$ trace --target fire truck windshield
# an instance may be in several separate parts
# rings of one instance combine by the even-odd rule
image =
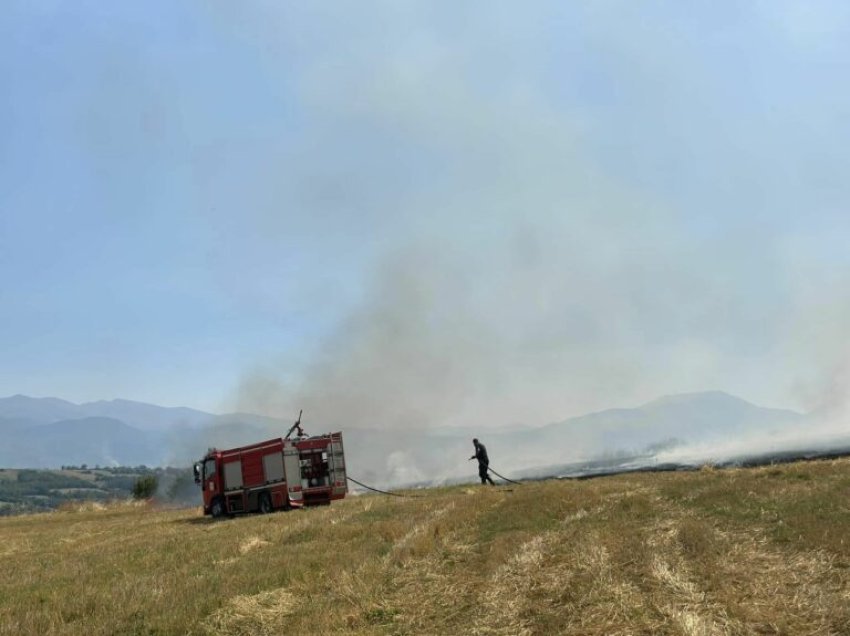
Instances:
[[[203,479],[206,480],[213,477],[215,474],[216,463],[214,459],[210,458],[205,461],[203,469]]]

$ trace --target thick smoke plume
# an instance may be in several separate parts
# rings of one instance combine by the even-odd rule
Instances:
[[[684,35],[693,25],[669,24],[683,30],[681,39],[656,38],[645,29],[623,31],[623,14],[601,9],[582,12],[586,50],[604,51],[604,74],[593,80],[628,97],[629,108],[571,90],[587,70],[567,52],[550,49],[536,37],[547,21],[536,11],[511,18],[497,11],[455,36],[437,16],[389,11],[381,29],[358,17],[327,23],[324,33],[353,54],[342,64],[330,64],[327,52],[308,34],[290,44],[307,60],[300,69],[300,97],[316,118],[299,133],[297,162],[281,162],[281,183],[255,198],[257,223],[273,237],[292,232],[319,247],[311,262],[319,273],[304,284],[305,298],[339,308],[338,318],[318,325],[296,360],[284,353],[247,371],[231,405],[288,419],[301,408],[323,429],[352,427],[414,432],[449,426],[481,431],[518,425],[536,426],[611,406],[636,406],[664,394],[720,389],[777,407],[813,408],[841,354],[831,345],[846,341],[848,302],[817,283],[826,265],[804,260],[824,247],[834,250],[828,235],[847,228],[846,221],[824,210],[803,234],[792,224],[774,232],[768,220],[808,207],[807,185],[830,174],[813,174],[803,165],[795,182],[786,178],[792,153],[782,129],[749,110],[734,114],[721,96],[730,88],[708,66],[712,59]],[[267,23],[258,37],[268,37],[269,23],[291,34],[300,25],[298,15]],[[575,431],[573,449],[596,447],[592,431]],[[847,284],[847,269],[828,275],[833,291]],[[353,142],[329,155],[326,143],[336,136]],[[752,24],[745,21],[729,37],[745,42]],[[812,136],[806,142],[810,151],[831,141]],[[414,469],[413,460],[393,456],[393,463]],[[658,443],[654,431],[646,430],[646,444]],[[792,120],[793,108],[776,116]]]

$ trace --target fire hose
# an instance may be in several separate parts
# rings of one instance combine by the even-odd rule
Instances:
[[[347,475],[348,480],[357,485],[368,490],[386,495],[405,498],[422,498],[422,495],[396,493],[375,488],[367,485]],[[498,477],[505,481],[518,485],[523,485],[523,484],[505,477],[493,469],[488,467],[488,470]]]
[[[498,477],[508,482],[518,485],[523,485],[522,483],[512,480],[500,474],[493,469],[488,466],[488,471],[491,472]]]
[[[347,475],[348,480],[368,490],[375,492],[392,496],[400,497],[405,498],[421,498],[421,495],[405,494],[386,491],[371,487]]]

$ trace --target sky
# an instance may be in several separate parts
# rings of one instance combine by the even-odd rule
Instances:
[[[317,422],[385,427],[540,425],[599,409],[637,405],[665,394],[720,389],[763,405],[807,411],[846,401],[850,355],[850,178],[850,5],[837,1],[506,3],[364,2],[11,2],[0,8],[0,395],[56,396],[78,402],[118,397],[220,412],[243,410],[290,418],[302,407]]]

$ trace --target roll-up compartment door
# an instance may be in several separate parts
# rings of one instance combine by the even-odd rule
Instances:
[[[283,461],[288,494],[291,501],[302,501],[303,497],[301,482],[300,472],[299,453],[298,449],[291,445],[286,445],[283,451]]]
[[[263,456],[263,463],[265,482],[268,483],[276,483],[284,480],[284,469],[283,456],[281,452],[275,452]]]
[[[347,491],[347,480],[344,451],[341,432],[333,435],[329,450],[329,464],[333,496],[344,495]]]
[[[241,489],[243,485],[242,468],[241,460],[224,463],[224,482],[226,491],[238,489]]]

